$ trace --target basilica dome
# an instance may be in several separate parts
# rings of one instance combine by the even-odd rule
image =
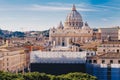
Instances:
[[[67,16],[66,18],[65,25],[67,27],[77,27],[81,28],[83,25],[82,17],[78,11],[76,9],[75,5],[73,5],[72,10]]]

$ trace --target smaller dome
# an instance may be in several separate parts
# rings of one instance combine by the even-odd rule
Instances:
[[[91,28],[89,26],[87,22],[86,21],[83,25],[82,29],[86,30],[90,30]]]
[[[61,20],[58,26],[59,29],[63,29],[64,27],[62,23],[62,22]]]

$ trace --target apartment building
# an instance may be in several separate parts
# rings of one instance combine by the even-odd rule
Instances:
[[[119,37],[119,31],[120,29],[118,25],[117,27],[109,28],[101,28],[97,31],[100,33],[101,33],[101,38],[102,40],[106,40],[108,37],[108,35],[111,39],[112,40],[120,40]]]
[[[24,71],[29,69],[30,59],[30,55],[28,50],[22,47],[7,47],[5,48],[1,48],[0,51],[0,70],[3,71],[13,72],[17,73],[18,72],[22,72],[20,71],[24,72]]]

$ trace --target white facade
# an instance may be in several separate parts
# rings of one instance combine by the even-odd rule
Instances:
[[[31,58],[30,59],[31,63],[85,63],[86,61],[86,53],[88,53],[84,51],[82,52],[44,52],[38,51],[34,51],[32,52],[31,53]]]

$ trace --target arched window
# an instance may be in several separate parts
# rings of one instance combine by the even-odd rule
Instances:
[[[110,60],[110,64],[113,64],[113,60]]]
[[[65,40],[66,39],[62,38],[62,46],[65,46]]]

